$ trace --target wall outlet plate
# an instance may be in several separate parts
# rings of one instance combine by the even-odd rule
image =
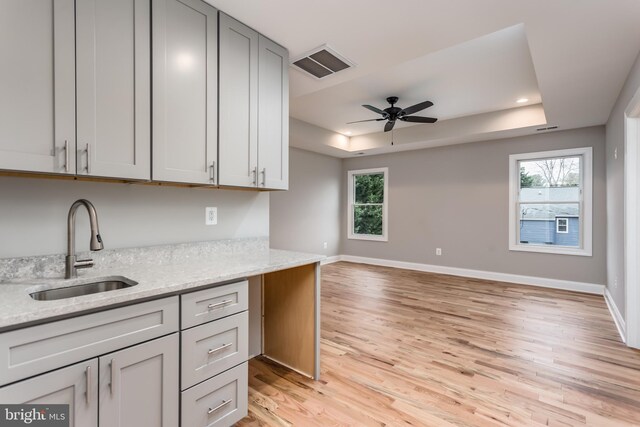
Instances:
[[[217,223],[217,207],[206,207],[205,210],[205,224],[208,225],[216,225]]]
[[[436,254],[437,256],[441,256],[442,254],[442,249],[440,248],[436,248]]]

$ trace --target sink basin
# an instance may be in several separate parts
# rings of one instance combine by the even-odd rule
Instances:
[[[92,294],[106,292],[115,290],[129,288],[138,284],[137,282],[121,277],[116,278],[98,279],[90,282],[71,286],[44,290],[30,293],[31,298],[35,300],[42,301],[58,300]]]

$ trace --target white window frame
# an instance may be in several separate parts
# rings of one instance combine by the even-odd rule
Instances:
[[[348,239],[358,240],[379,241],[388,242],[388,202],[389,198],[388,185],[388,170],[387,166],[382,168],[374,168],[348,171]],[[354,184],[355,184],[354,177],[360,175],[379,174],[382,173],[384,178],[383,197],[383,214],[382,235],[376,235],[354,234],[354,207],[355,203]]]
[[[569,232],[569,218],[563,217],[559,218],[556,218],[556,233],[561,234],[568,234]],[[560,221],[564,221],[564,225],[565,231],[561,231],[560,229],[561,225],[560,226]]]
[[[591,147],[528,153],[514,154],[509,156],[509,250],[518,251],[584,256],[592,256],[592,236],[593,232],[592,225],[593,211],[592,207],[593,169],[592,163],[593,151]],[[519,243],[519,228],[518,211],[520,180],[519,162],[525,160],[532,160],[563,157],[575,157],[582,156],[581,169],[581,215],[582,225],[579,239],[581,246],[577,248],[561,246],[524,244]]]

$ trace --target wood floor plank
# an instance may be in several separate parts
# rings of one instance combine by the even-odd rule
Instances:
[[[621,342],[602,296],[482,280],[341,262],[322,267],[321,318],[321,381],[314,381],[263,358],[250,360],[249,415],[238,426],[536,426],[640,426],[640,352],[628,348]]]

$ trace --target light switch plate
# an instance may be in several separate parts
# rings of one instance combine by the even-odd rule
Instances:
[[[217,223],[217,207],[206,207],[205,210],[205,224],[208,225],[216,225]]]

